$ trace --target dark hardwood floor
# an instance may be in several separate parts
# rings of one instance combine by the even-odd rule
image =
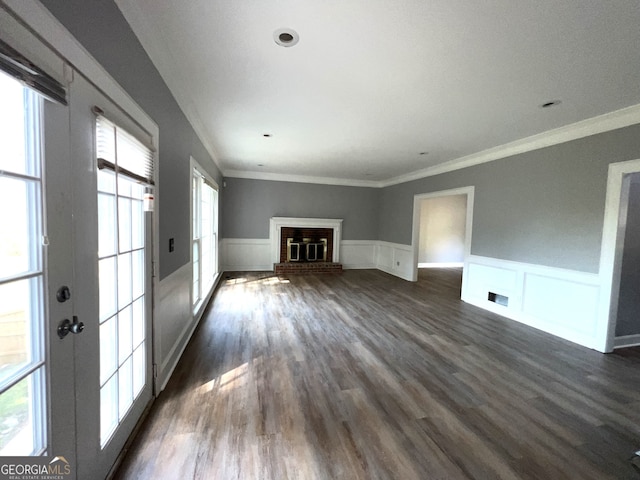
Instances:
[[[501,479],[639,479],[629,460],[640,447],[640,351],[636,348],[606,356],[460,302],[461,271],[423,270],[415,285],[377,271],[346,271],[341,275],[276,277],[269,273],[231,273],[218,291],[168,385],[157,400],[115,478],[132,479]]]

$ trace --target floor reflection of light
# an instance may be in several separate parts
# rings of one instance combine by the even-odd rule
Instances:
[[[275,276],[270,276],[263,278],[258,278],[251,280],[247,278],[243,277],[234,278],[228,277],[225,282],[226,285],[250,284],[267,285],[289,284],[290,280],[286,278]]]
[[[291,282],[287,279],[274,276],[272,277],[264,278],[258,282],[262,285],[273,285],[284,284],[288,284]]]
[[[248,373],[249,363],[245,363],[225,373],[219,377],[211,380],[198,387],[198,393],[203,394],[212,392],[217,387],[219,387],[221,393],[233,390],[244,385],[246,381],[245,377]]]

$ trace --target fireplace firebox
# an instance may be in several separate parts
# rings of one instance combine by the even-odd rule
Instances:
[[[328,243],[327,238],[318,239],[306,238],[300,240],[293,237],[289,237],[286,244],[287,250],[287,262],[317,262],[319,261],[324,262],[327,258],[327,247]]]
[[[333,257],[333,229],[329,228],[315,228],[307,227],[303,228],[283,227],[281,231],[280,254],[280,262],[313,262],[330,261]]]

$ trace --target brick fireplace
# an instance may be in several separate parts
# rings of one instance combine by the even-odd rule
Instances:
[[[333,230],[329,228],[313,228],[307,227],[303,228],[283,227],[280,234],[280,263],[295,261],[330,261],[333,257]],[[321,246],[322,255],[318,255],[319,251],[313,251],[313,255],[309,255],[309,246]],[[302,255],[297,255],[292,259],[292,246],[297,246],[297,250],[302,250]]]
[[[342,219],[330,219],[287,217],[272,217],[270,224],[270,239],[273,263],[275,272],[284,274],[297,273],[332,273],[342,271],[342,266],[339,262],[339,251],[341,236]]]

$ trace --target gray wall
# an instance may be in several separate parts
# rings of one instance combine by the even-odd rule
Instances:
[[[221,238],[269,238],[269,219],[274,216],[324,218],[343,218],[343,240],[372,240],[377,238],[378,206],[379,190],[372,188],[324,185],[231,178],[226,178],[226,187],[222,188],[225,200],[221,209]]]
[[[198,138],[166,85],[116,5],[112,0],[41,0],[42,4],[62,23],[159,126],[159,183],[158,208],[160,231],[160,277],[163,278],[190,261],[190,182],[189,159],[191,154],[220,185],[221,176],[212,159]],[[168,253],[168,242],[171,237],[175,238],[175,252]]]
[[[618,309],[616,328],[616,336],[640,334],[640,174],[634,174],[630,185],[629,198],[621,273]]]
[[[315,216],[345,218],[344,239],[383,240],[407,245],[411,243],[413,195],[472,185],[476,186],[472,248],[473,254],[595,273],[598,269],[608,163],[640,158],[640,124],[629,127],[465,169],[377,190],[361,188],[232,179],[227,179],[227,188],[221,188],[221,237],[268,238],[268,219],[272,216]],[[220,175],[166,86],[112,0],[42,0],[43,4],[61,21],[160,126],[160,273],[162,278],[189,261],[189,155],[193,155],[220,183]],[[171,236],[176,239],[176,252],[169,254],[166,247]]]
[[[460,263],[464,261],[464,251],[466,223],[467,195],[446,195],[448,196],[424,199],[420,203],[420,222],[418,263],[449,263],[456,262]]]
[[[411,242],[413,195],[467,186],[475,186],[475,199],[472,238],[472,254],[594,273],[598,273],[604,210],[608,164],[640,158],[640,124],[608,132],[480,165],[385,188],[381,193],[378,239],[407,245]]]

